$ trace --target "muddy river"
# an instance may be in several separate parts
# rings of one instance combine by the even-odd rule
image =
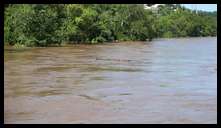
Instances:
[[[4,122],[7,123],[105,123],[208,123],[217,123],[217,41],[216,37],[210,37],[206,38],[190,38],[168,39],[158,39],[151,42],[134,42],[112,43],[93,45],[80,45],[61,47],[35,48],[15,50],[15,49],[6,47],[4,53]]]

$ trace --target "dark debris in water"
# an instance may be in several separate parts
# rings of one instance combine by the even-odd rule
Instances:
[[[58,95],[65,94],[69,94],[69,93],[57,90],[44,90],[46,91],[41,91],[36,93],[36,95],[41,96],[47,96]]]
[[[79,94],[81,95],[77,95],[83,97],[89,100],[94,100],[98,101],[99,99],[94,97],[83,94]]]
[[[121,95],[132,95],[132,93],[120,93],[122,94],[118,94]]]
[[[127,62],[133,61],[135,60],[122,59],[108,59],[100,58],[96,58],[96,60],[109,61],[114,61]]]
[[[163,87],[174,87],[174,85],[170,84],[161,84],[158,86]]]
[[[105,80],[106,78],[105,77],[101,77],[97,76],[98,77],[92,77],[91,80]]]
[[[88,71],[107,71],[122,72],[139,72],[144,71],[140,69],[130,68],[116,67],[97,67],[93,66],[95,67],[89,67],[85,69]]]
[[[97,58],[97,56],[95,60],[107,61],[120,62],[132,63],[136,63],[149,64],[153,62],[150,62],[138,60],[126,59],[116,59],[112,58],[114,59],[106,58],[108,59],[101,58]]]

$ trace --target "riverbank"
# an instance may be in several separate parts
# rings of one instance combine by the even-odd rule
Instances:
[[[107,42],[103,42],[92,44],[94,43],[82,43],[70,42],[66,42],[59,44],[61,45],[56,44],[42,47],[42,48],[49,47],[68,47],[80,45],[106,45],[112,43],[110,44],[115,44],[128,43],[128,44],[137,42],[144,43],[145,43],[163,40],[174,40],[187,39],[191,40],[192,39],[197,39],[202,38],[200,39],[207,38],[218,38],[215,36],[209,36],[207,37],[185,37],[169,38],[156,38],[151,41],[121,41]],[[22,49],[35,48],[39,47],[40,49],[40,46],[29,47],[22,45],[13,46],[15,45],[9,45],[9,43],[5,43],[4,48],[5,49],[9,49],[13,48],[18,49]]]
[[[5,50],[6,49],[11,48],[20,49],[35,48],[39,48],[54,47],[68,47],[80,45],[107,45],[111,43],[112,44],[117,44],[126,43],[130,44],[128,43],[143,42],[143,43],[148,41],[116,41],[112,42],[102,42],[94,44],[92,43],[79,43],[69,42],[61,43],[60,45],[56,44],[47,46],[36,46],[30,47],[22,45],[15,45],[17,46],[13,45],[8,45],[8,42],[7,45],[4,45]]]

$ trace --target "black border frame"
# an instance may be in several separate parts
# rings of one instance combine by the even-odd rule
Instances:
[[[0,38],[2,43],[0,43],[2,50],[3,61],[4,59],[4,35],[3,37],[4,31],[4,8],[5,4],[51,4],[49,3],[58,4],[68,4],[72,3],[79,4],[90,4],[94,3],[99,4],[111,4],[109,3],[116,4],[121,4],[125,3],[130,4],[140,4],[151,3],[178,4],[217,4],[217,53],[217,65],[221,64],[220,63],[219,54],[220,56],[220,48],[221,34],[220,29],[221,31],[221,11],[220,13],[221,5],[221,1],[212,0],[208,1],[198,0],[130,0],[132,1],[126,0],[4,0],[4,4],[0,4],[1,8],[1,14],[2,18],[0,19],[1,23],[2,33]],[[4,124],[4,74],[2,74],[2,83],[0,87],[1,95],[2,93],[1,100],[2,106],[0,112],[2,112],[1,115],[0,127],[7,127],[11,128],[19,126],[24,127],[24,125],[6,124]],[[205,125],[197,125],[197,127],[215,127],[219,126],[221,122],[219,112],[220,114],[219,103],[220,92],[219,82],[220,84],[219,66],[217,66],[218,71],[217,74],[217,118],[217,124]],[[44,127],[41,125],[34,125],[36,126],[31,126],[31,128],[39,128]],[[2,67],[4,67],[4,63],[2,61]],[[73,127],[74,126],[66,125],[65,126]],[[2,71],[5,68],[1,68]],[[51,125],[52,128],[55,125]],[[50,126],[45,125],[46,127]],[[180,127],[181,125],[177,126]],[[167,126],[169,125],[164,125]],[[172,125],[175,126],[177,125]]]

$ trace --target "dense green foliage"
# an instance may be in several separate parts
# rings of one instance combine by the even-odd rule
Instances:
[[[200,12],[196,13],[184,8],[179,5],[169,5],[160,7],[157,13],[150,10],[145,10],[143,5],[133,5],[119,4],[121,5],[89,4],[82,5],[76,4],[66,4],[36,5],[35,4],[31,5],[26,4],[24,5],[8,5],[5,7],[4,24],[4,42],[11,45],[38,46],[59,45],[63,42],[78,43],[88,43],[109,42],[119,40],[119,41],[136,40],[145,40],[157,37],[175,37],[198,36],[216,36],[217,26],[216,13]]]
[[[158,17],[155,24],[157,28],[157,36],[160,37],[184,37],[188,36],[189,37],[208,36],[216,36],[217,28],[217,19],[216,12],[212,12],[192,11],[188,9],[186,9],[178,5],[172,5],[168,6],[164,6],[160,7],[157,17]]]

